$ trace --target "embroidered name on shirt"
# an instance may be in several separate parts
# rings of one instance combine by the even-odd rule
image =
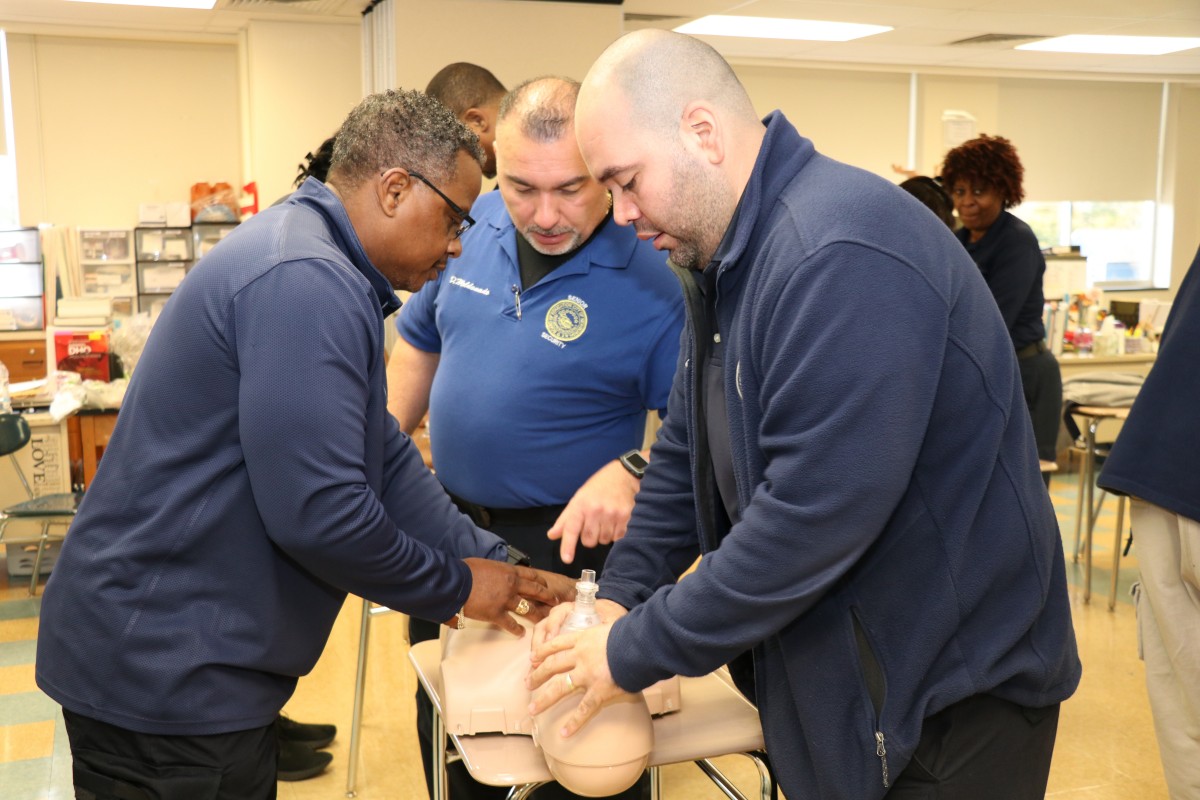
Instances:
[[[448,279],[451,284],[488,297],[491,293],[490,288],[483,288],[476,286],[473,282],[465,280],[457,276],[452,276]]]

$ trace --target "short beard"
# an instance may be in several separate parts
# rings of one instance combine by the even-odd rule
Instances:
[[[670,261],[680,267],[691,270],[702,270],[711,262],[732,217],[729,190],[713,175],[703,170],[696,162],[680,151],[673,160],[672,185],[669,195],[669,205],[682,218],[676,231],[666,231],[679,243],[670,255]]]
[[[559,256],[572,252],[580,246],[581,242],[578,230],[572,229],[557,230],[557,229],[546,230],[536,226],[530,225],[521,231],[522,235],[534,250],[543,255],[550,256]],[[560,233],[570,233],[569,238],[559,245],[547,248],[537,243],[533,237],[534,233],[545,235],[556,235]]]

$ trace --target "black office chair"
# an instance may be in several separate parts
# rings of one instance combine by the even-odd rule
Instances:
[[[13,413],[0,413],[0,456],[8,455],[19,480],[29,499],[0,509],[0,544],[36,545],[37,549],[34,558],[29,593],[31,597],[35,595],[40,576],[41,565],[48,543],[62,541],[77,509],[83,493],[58,493],[36,496],[25,475],[15,454],[28,444],[32,434],[28,423],[22,415]],[[6,538],[5,533],[13,519],[40,522],[40,535],[33,537]],[[51,526],[62,525],[62,533],[51,535]]]

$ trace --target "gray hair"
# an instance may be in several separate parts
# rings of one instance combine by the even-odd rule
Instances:
[[[367,97],[351,111],[336,135],[329,179],[341,188],[352,191],[372,177],[396,166],[418,171],[431,179],[450,179],[456,173],[457,152],[464,151],[483,165],[484,155],[476,134],[460,123],[444,105],[421,92],[413,90],[388,90]]]
[[[517,125],[522,134],[531,140],[542,143],[558,142],[573,127],[575,106],[581,83],[569,78],[548,76],[526,80],[507,94],[501,102],[498,113],[498,123],[511,122]]]

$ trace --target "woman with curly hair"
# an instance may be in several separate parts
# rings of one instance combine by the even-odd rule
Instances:
[[[984,275],[1009,331],[1018,359],[1025,397],[1033,424],[1039,459],[1056,461],[1062,398],[1062,383],[1058,363],[1045,344],[1043,281],[1045,263],[1037,238],[1028,225],[1007,210],[1023,200],[1023,168],[1013,144],[1004,137],[982,135],[947,152],[941,171],[942,182],[948,188],[962,227],[955,233]]]

